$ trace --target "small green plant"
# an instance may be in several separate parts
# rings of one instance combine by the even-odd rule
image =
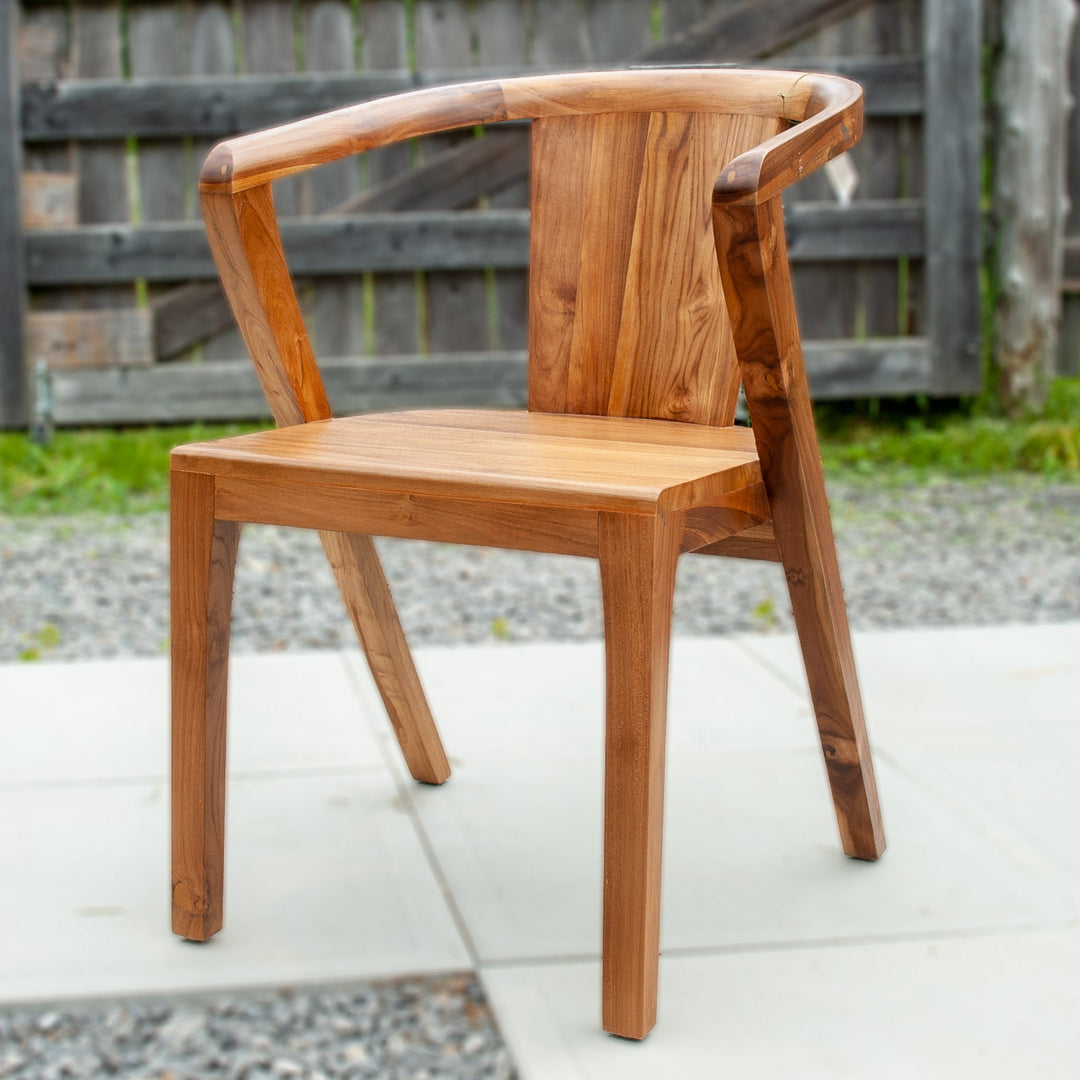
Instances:
[[[779,624],[775,601],[771,596],[767,596],[752,609],[750,613],[751,619],[756,628],[760,630],[774,630]]]
[[[492,620],[490,626],[491,632],[494,638],[499,641],[508,641],[510,638],[510,633],[509,626],[506,619],[502,617],[497,617]]]
[[[58,628],[54,624],[46,623],[34,634],[25,635],[24,639],[27,643],[26,647],[19,652],[19,660],[23,662],[34,662],[40,660],[59,645],[60,635]]]

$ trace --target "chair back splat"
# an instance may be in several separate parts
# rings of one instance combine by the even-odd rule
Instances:
[[[651,418],[717,425],[732,424],[740,378],[719,276],[712,222],[712,188],[725,163],[776,134],[786,125],[777,117],[706,112],[660,111],[558,116],[534,120],[530,281],[529,402],[530,410]]]

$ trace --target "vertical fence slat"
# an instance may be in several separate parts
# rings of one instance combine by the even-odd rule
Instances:
[[[98,142],[81,142],[77,147],[79,221],[83,224],[128,222],[130,217],[126,149],[122,139]],[[121,12],[119,3],[77,0],[73,13],[74,75],[78,77],[120,77],[122,73],[121,50]],[[127,286],[106,286],[82,291],[82,305],[91,308],[127,307],[134,303],[134,289]]]
[[[485,275],[479,271],[432,272],[425,275],[428,347],[434,353],[488,348],[487,304]],[[443,68],[466,68],[472,66],[471,32],[468,0],[414,0],[416,63],[419,70]],[[460,135],[436,136],[422,140],[420,144],[421,161],[475,135],[468,133]]]
[[[253,74],[290,74],[296,72],[296,47],[292,0],[242,0],[244,71]],[[280,217],[297,216],[300,211],[300,182],[296,177],[275,181],[273,186],[275,206]]]
[[[583,0],[546,0],[533,6],[533,60],[535,64],[564,66],[568,69],[591,62],[591,51]]]
[[[1065,225],[1065,242],[1080,240],[1080,18],[1074,22],[1069,67],[1070,92],[1074,102],[1068,121],[1067,136],[1066,190],[1070,205]],[[1062,298],[1062,318],[1060,332],[1058,360],[1058,374],[1064,376],[1080,376],[1080,293],[1065,293]]]
[[[477,11],[479,59],[482,65],[523,65],[526,61],[526,30],[521,0],[480,0]],[[496,347],[508,350],[525,349],[527,345],[528,300],[526,271],[497,271],[495,281],[496,318],[495,323]],[[521,208],[529,206],[529,181],[522,180],[490,196],[490,206],[497,208]]]
[[[235,37],[231,10],[226,0],[198,0],[193,13],[191,57],[191,71],[194,76],[220,77],[224,86],[236,70]],[[236,327],[215,336],[201,345],[201,355],[208,360],[228,359],[238,360],[247,356],[247,349]],[[194,142],[194,174],[191,178],[193,184],[197,183],[197,175],[212,144],[210,140],[198,139]]]
[[[26,370],[23,353],[23,322],[26,298],[23,269],[19,185],[19,170],[21,166],[21,140],[19,132],[18,29],[19,5],[8,4],[0,17],[3,32],[0,36],[0,139],[8,150],[0,156],[0,248],[5,254],[0,261],[0,423],[11,426],[24,425],[28,419],[28,400]]]
[[[364,318],[362,278],[357,277],[350,279],[316,279],[307,306],[307,322],[318,354],[324,356],[358,356],[363,352]],[[309,0],[304,7],[304,49],[307,70],[315,72],[349,72],[354,70],[354,32],[351,6],[347,0]],[[355,158],[349,158],[320,168],[307,175],[306,208],[315,213],[324,212],[339,205],[359,191],[359,161]]]
[[[932,388],[938,394],[971,394],[981,390],[979,267],[979,201],[981,158],[981,73],[980,68],[981,0],[924,0],[925,141],[926,269],[930,283],[926,297],[926,328],[931,350]]]
[[[130,6],[127,19],[132,76],[145,78],[187,75],[190,71],[186,11],[174,0],[145,1]],[[178,140],[141,139],[138,148],[139,201],[142,221],[184,220],[188,201],[188,169],[183,144]]]
[[[899,126],[896,118],[868,118],[856,160],[861,180],[855,194],[856,199],[897,199],[900,194]],[[899,333],[898,290],[898,264],[894,261],[874,260],[861,263],[858,268],[860,330],[868,336],[892,336]],[[857,13],[852,20],[852,51],[857,55],[881,55],[899,52],[903,14],[897,0],[882,0]]]
[[[632,56],[644,51],[652,45],[651,24],[652,0],[587,0],[586,11],[588,29],[593,59],[596,63],[620,65]]]
[[[414,274],[409,273],[374,275],[372,280],[373,312],[373,352],[378,355],[415,354],[419,351],[419,322]],[[363,61],[365,70],[406,70],[408,66],[407,32],[404,5],[397,0],[365,0],[361,7],[363,42]],[[364,155],[363,163],[368,185],[375,185],[411,167],[411,148],[403,143],[374,151]]]
[[[132,76],[137,77],[176,76],[189,74],[191,65],[187,19],[188,11],[174,0],[155,0],[132,5],[128,10],[127,23]],[[140,219],[145,222],[184,220],[188,215],[193,193],[188,190],[191,182],[186,151],[181,140],[140,139],[138,146],[137,172]],[[150,285],[147,292],[151,298],[169,290],[170,286]],[[187,359],[183,353],[177,360]]]
[[[854,329],[856,301],[853,266],[832,261],[798,263],[791,270],[801,331],[806,339],[838,339],[850,336]],[[814,57],[838,52],[840,45],[840,29],[835,24],[825,26],[780,51],[783,57],[797,58],[798,66],[812,66]],[[784,192],[784,201],[787,206],[800,202],[832,201],[834,196],[824,171],[820,170]]]

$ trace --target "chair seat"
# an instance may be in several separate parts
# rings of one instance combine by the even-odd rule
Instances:
[[[752,431],[741,427],[718,428],[667,421],[497,410],[417,410],[318,421],[176,448],[172,468],[249,480],[293,482],[370,492],[381,491],[576,509],[653,512],[722,505],[726,494],[762,483]]]

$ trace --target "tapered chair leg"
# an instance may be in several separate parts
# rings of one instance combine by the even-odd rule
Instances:
[[[229,632],[234,568],[241,526],[234,522],[214,521],[214,478],[209,475],[173,471],[171,483],[172,818],[172,923],[174,932],[192,940],[205,940],[221,929],[223,918],[225,759]]]
[[[661,862],[668,660],[675,573],[681,535],[680,515],[600,514],[599,547],[606,635],[606,744],[603,929],[603,1026],[611,1033],[634,1039],[644,1038],[656,1022],[659,947]]]
[[[806,522],[805,532],[793,534],[776,523],[778,544],[783,562],[842,843],[846,855],[873,861],[884,852],[885,842],[873,768],[831,527],[827,517]]]
[[[741,372],[771,510],[777,546],[785,570],[844,851],[850,856],[874,861],[884,852],[885,840],[854,662],[808,386],[803,363],[788,263],[781,201],[779,195],[759,204],[716,207],[714,223],[722,277]]]
[[[450,768],[397,614],[381,564],[370,536],[324,531],[319,534],[411,774],[418,782],[441,784],[450,776]]]

